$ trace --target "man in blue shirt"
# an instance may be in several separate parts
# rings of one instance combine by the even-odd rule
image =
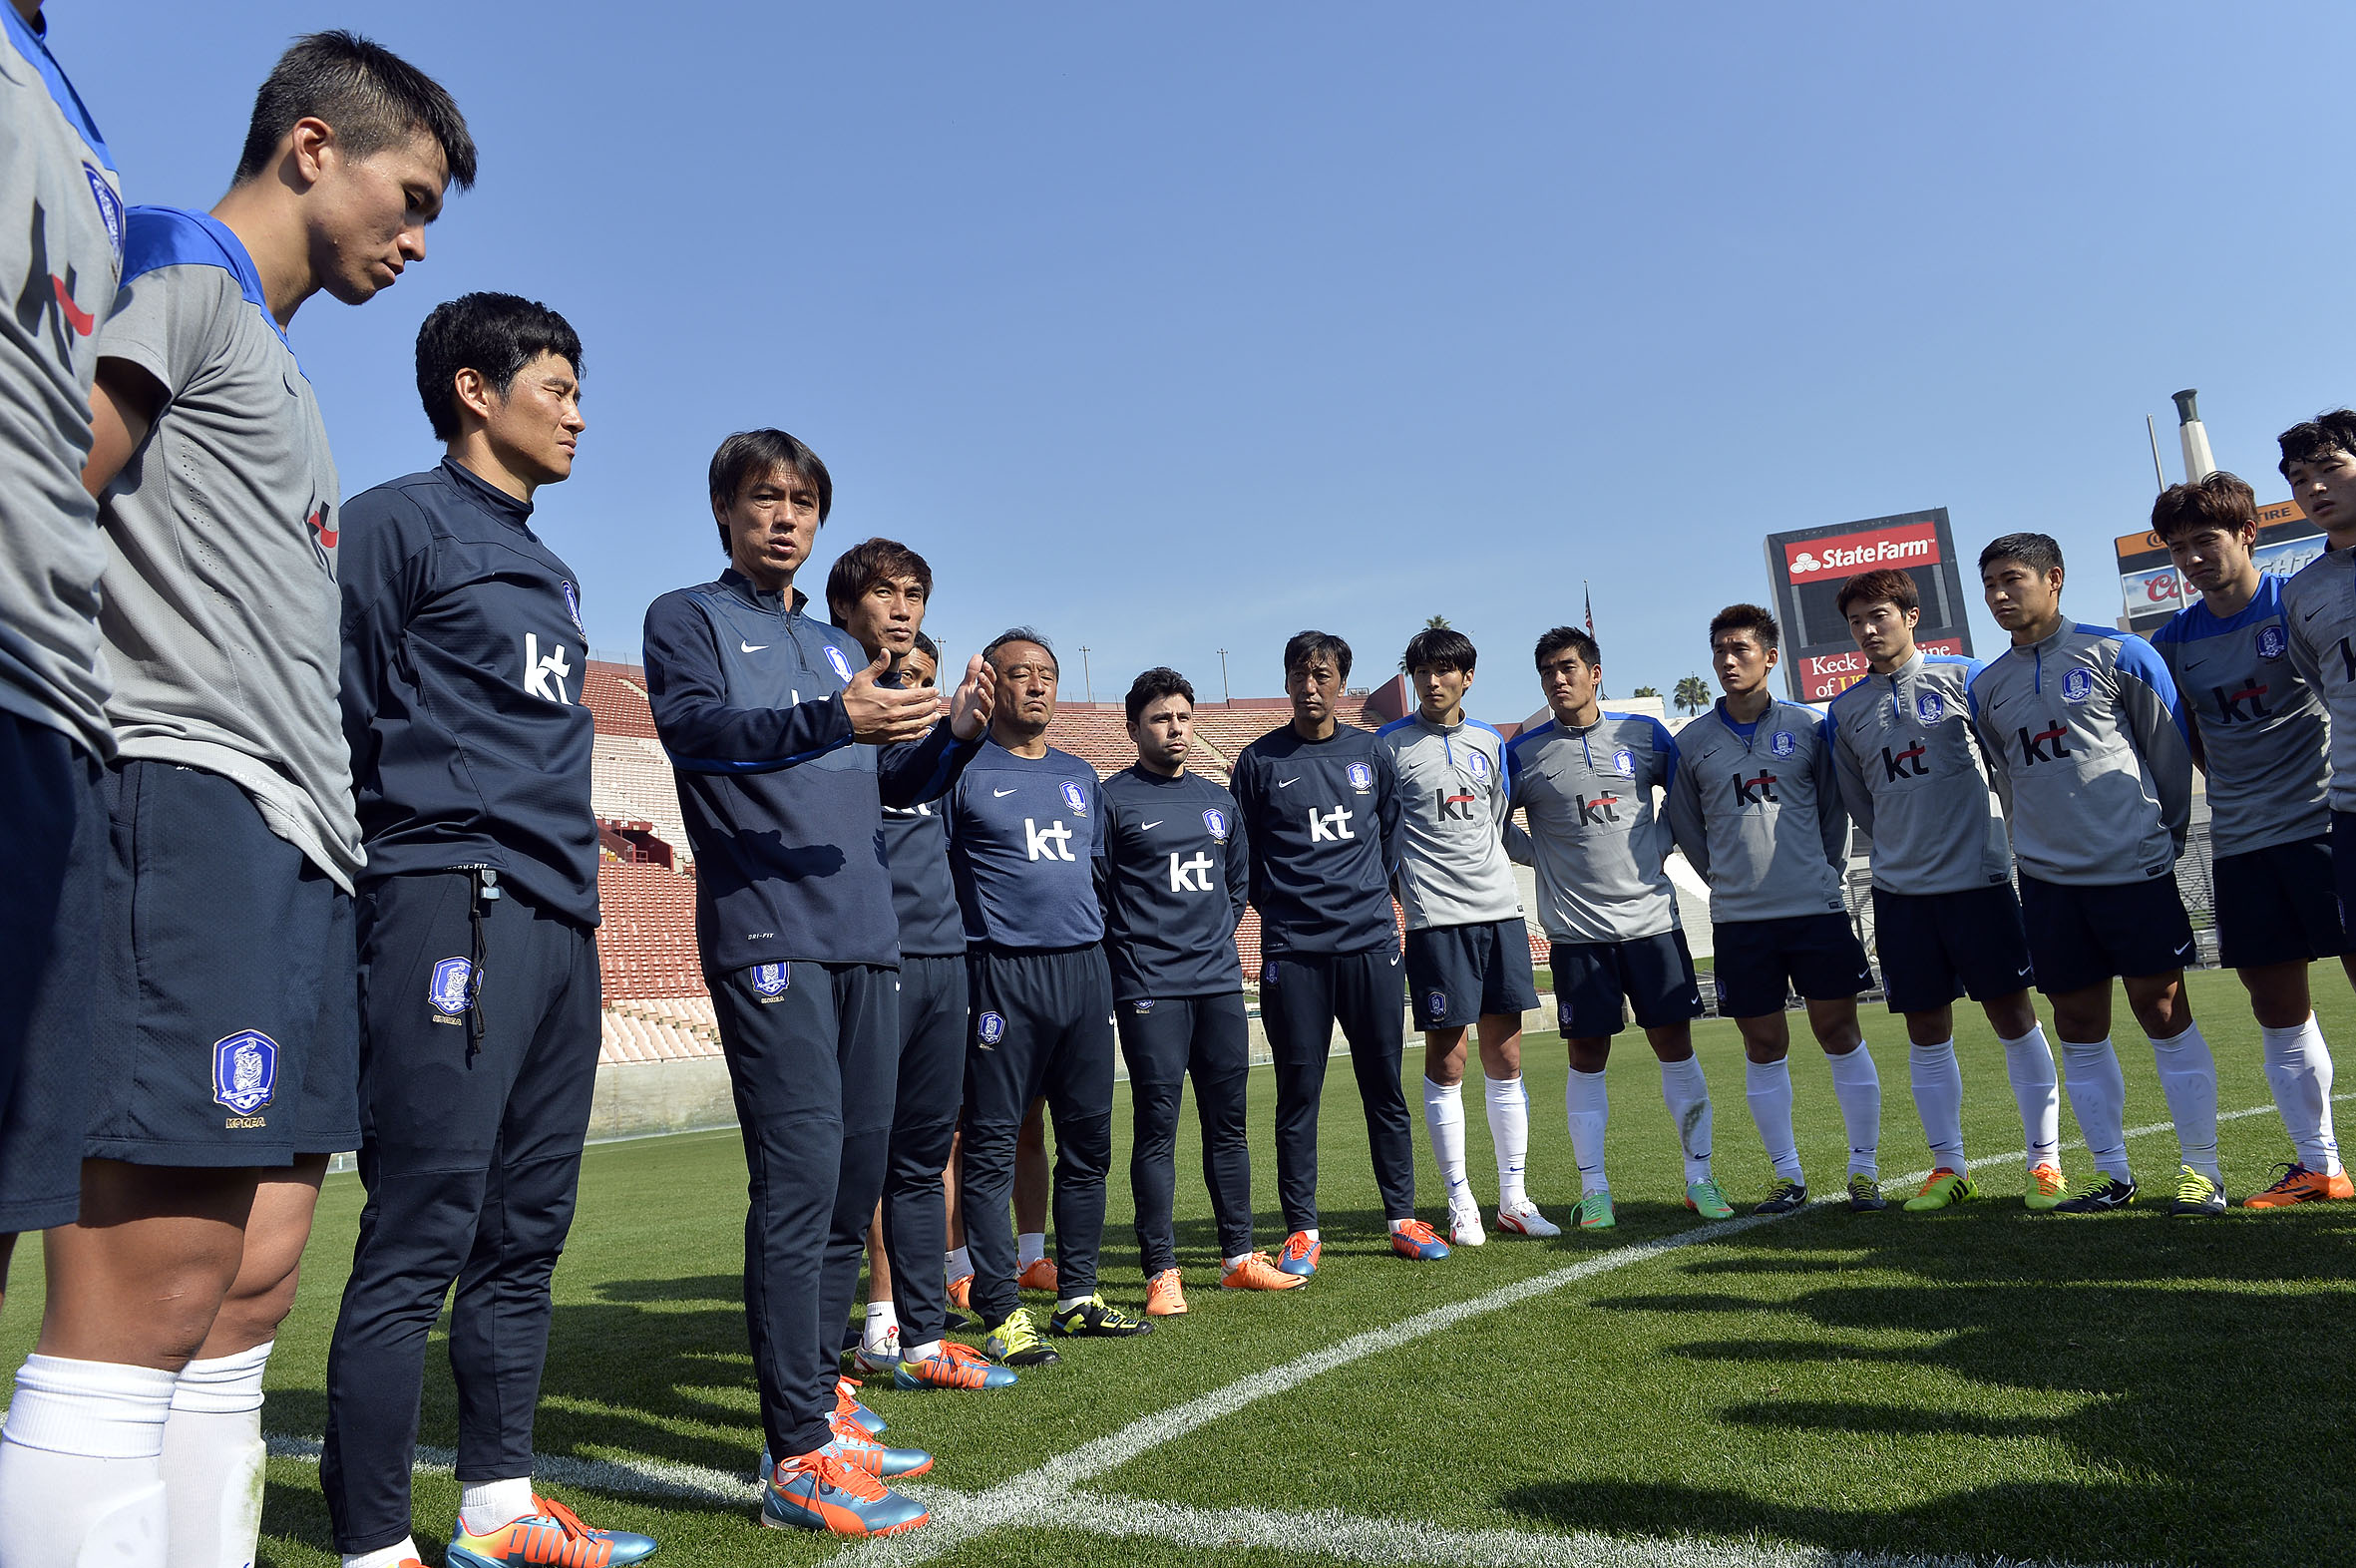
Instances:
[[[975,1271],[970,1300],[988,1331],[984,1350],[1002,1365],[1049,1365],[1061,1359],[1040,1338],[1018,1296],[1015,1247],[1007,1216],[1017,1135],[1031,1103],[1045,1096],[1057,1145],[1053,1195],[1059,1292],[1048,1327],[1063,1336],[1131,1337],[1153,1327],[1108,1305],[1095,1287],[1110,1151],[1113,1019],[1095,868],[1104,846],[1105,817],[1095,773],[1084,760],[1046,744],[1059,675],[1056,660],[1040,632],[1016,627],[982,650],[996,680],[988,740],[957,783],[950,802],[951,863],[968,941],[971,1031],[966,1067],[961,1203]]]

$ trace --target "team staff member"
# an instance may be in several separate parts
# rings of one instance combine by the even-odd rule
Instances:
[[[1436,1163],[1448,1190],[1450,1244],[1480,1246],[1486,1238],[1467,1177],[1462,1093],[1467,1025],[1476,1027],[1498,1180],[1500,1230],[1541,1237],[1561,1234],[1525,1196],[1529,1108],[1519,1060],[1522,1014],[1537,1005],[1526,925],[1500,829],[1508,816],[1502,737],[1493,727],[1465,717],[1462,700],[1475,675],[1476,649],[1460,631],[1427,627],[1409,641],[1400,662],[1417,692],[1418,710],[1376,731],[1400,776],[1401,828],[1396,890],[1405,918],[1405,966],[1412,1013],[1425,1041],[1424,1113]]]
[[[2265,1072],[2296,1155],[2273,1185],[2243,1201],[2245,1207],[2268,1208],[2356,1196],[2340,1161],[2331,1114],[2332,1057],[2311,1009],[2309,964],[2336,956],[2344,969],[2356,972],[2334,890],[2330,842],[2328,726],[2321,701],[2291,656],[2291,626],[2284,608],[2285,579],[2260,572],[2252,558],[2259,523],[2250,486],[2222,471],[2161,492],[2151,525],[2199,598],[2161,625],[2151,640],[2174,679],[2188,721],[2193,758],[2207,776],[2219,958],[2243,980],[2262,1037]]]
[[[535,1534],[608,1545],[610,1563],[636,1562],[655,1548],[646,1537],[584,1529],[571,1511],[533,1495],[533,1425],[551,1311],[550,1281],[571,1222],[599,1046],[597,833],[590,802],[591,717],[578,695],[587,646],[573,571],[532,529],[537,491],[570,478],[581,433],[582,344],[561,314],[513,295],[476,292],[436,307],[418,332],[416,382],[444,463],[354,497],[342,522],[343,712],[367,863],[360,880],[362,1179],[368,1195],[329,1356],[322,1479],[338,1551],[361,1568],[386,1568],[414,1558],[410,1482],[428,1338],[454,1281],[450,1351],[458,1393],[460,1510],[449,1554],[455,1563],[503,1563]]]
[[[2032,968],[2002,826],[1990,813],[1988,772],[1970,722],[1966,684],[1981,666],[1971,659],[1919,652],[1912,636],[1920,614],[1918,588],[1908,573],[1884,569],[1846,579],[1835,599],[1871,671],[1830,703],[1836,769],[1848,815],[1870,838],[1876,941],[1889,1009],[1905,1015],[1913,1096],[1935,1167],[1906,1210],[1928,1212],[1980,1196],[1965,1160],[1962,1130],[1962,1081],[1953,1041],[1952,1001],[1965,992],[1980,1003],[2001,1042],[2024,1134],[2028,1209],[2049,1211],[2067,1195],[2058,1159],[2059,1111],[2054,1059],[2027,993]]]
[[[682,815],[697,856],[697,936],[727,1058],[748,1162],[745,1304],[770,1468],[761,1516],[767,1524],[860,1536],[909,1529],[930,1517],[920,1505],[878,1484],[877,1474],[914,1473],[931,1462],[920,1450],[879,1449],[850,1415],[835,1417],[841,1331],[854,1298],[862,1238],[884,1185],[899,1055],[898,932],[881,838],[881,804],[910,805],[944,790],[987,722],[989,675],[976,661],[944,723],[937,692],[887,687],[888,655],[867,661],[850,635],[805,616],[795,580],[832,505],[832,477],[806,444],[778,429],[731,434],[716,450],[707,474],[711,512],[730,565],[715,582],[662,594],[648,609],[643,633],[650,707],[678,781]]]
[[[80,1222],[47,1233],[49,1300],[39,1349],[20,1373],[0,1457],[0,1532],[12,1565],[108,1556],[110,1563],[242,1567],[253,1555],[262,1481],[261,1386],[272,1336],[287,1311],[327,1154],[358,1144],[351,882],[362,861],[337,696],[339,487],[316,401],[284,334],[314,292],[365,303],[420,257],[448,187],[472,183],[476,150],[449,95],[408,63],[350,34],[325,32],[296,41],[260,88],[232,186],[210,211],[142,206],[128,214],[123,288],[99,338],[89,467],[108,548],[100,622],[119,757],[105,784],[113,827],[104,934],[89,960],[100,976]],[[169,1402],[159,1497],[152,1469],[115,1461],[144,1447]]]
[[[1130,1172],[1149,1317],[1186,1312],[1173,1231],[1175,1132],[1186,1078],[1192,1075],[1202,1132],[1203,1166],[1219,1234],[1223,1289],[1284,1290],[1307,1282],[1277,1269],[1267,1254],[1253,1251],[1250,1154],[1245,1129],[1249,1063],[1248,1025],[1235,933],[1245,905],[1249,866],[1246,838],[1232,794],[1186,767],[1193,714],[1193,687],[1177,671],[1161,666],[1137,675],[1125,699],[1127,728],[1138,753],[1136,763],[1102,782],[1106,853],[1099,863],[1115,1015],[1134,1102],[1134,1135]]]
[[[1249,744],[1239,756],[1231,779],[1251,849],[1251,901],[1263,919],[1262,1010],[1276,1064],[1279,1196],[1289,1234],[1277,1266],[1297,1276],[1314,1274],[1323,1252],[1317,1205],[1317,1125],[1332,1036],[1338,1019],[1348,1042],[1367,1120],[1372,1161],[1394,1253],[1412,1259],[1445,1259],[1448,1245],[1414,1215],[1411,1133],[1399,1079],[1403,1038],[1398,942],[1388,884],[1398,861],[1400,814],[1397,773],[1387,749],[1368,730],[1339,722],[1336,713],[1352,663],[1348,642],[1331,633],[1309,629],[1290,638],[1284,656],[1292,723]]]
[[[1110,1151],[1113,1025],[1094,861],[1103,853],[1105,817],[1093,768],[1043,738],[1054,714],[1058,669],[1041,634],[1018,627],[995,638],[982,654],[996,675],[989,739],[956,784],[950,800],[951,861],[969,952],[970,1042],[966,1062],[961,1202],[975,1270],[970,1300],[989,1332],[983,1349],[1000,1364],[1020,1366],[1056,1363],[1019,1301],[1014,1241],[1007,1217],[1017,1135],[1030,1106],[1043,1095],[1053,1119],[1056,1147],[1053,1193],[1058,1289],[1048,1328],[1062,1336],[1131,1337],[1153,1328],[1108,1305],[1095,1287]]]
[[[1664,808],[1674,836],[1710,888],[1720,1011],[1736,1018],[1747,1049],[1747,1100],[1774,1172],[1774,1186],[1754,1212],[1786,1214],[1806,1204],[1807,1190],[1793,1130],[1785,997],[1796,990],[1825,1055],[1849,1142],[1848,1199],[1852,1211],[1885,1209],[1876,1178],[1881,1093],[1874,1063],[1856,1020],[1856,996],[1873,983],[1866,955],[1848,921],[1843,891],[1849,824],[1839,795],[1830,725],[1812,709],[1775,699],[1768,683],[1778,659],[1779,628],[1767,608],[1741,603],[1722,610],[1709,625],[1714,668],[1726,693],[1708,717],[1679,733],[1680,767]]]
[[[0,952],[12,957],[0,971],[0,1288],[18,1232],[71,1222],[78,1210],[94,994],[87,954],[97,947],[106,818],[98,778],[116,748],[103,706],[108,687],[99,652],[97,584],[105,559],[92,498],[80,478],[92,444],[89,397],[98,362],[97,326],[112,311],[122,262],[123,209],[118,179],[103,138],[47,47],[38,0],[0,8],[0,113],[11,132],[0,152],[0,292],[33,308],[0,315]]]
[[[2038,985],[2051,1000],[2066,1062],[2068,1092],[2097,1173],[2055,1211],[2092,1214],[2126,1206],[2136,1195],[2124,1138],[2125,1086],[2110,1035],[2114,977],[2122,978],[2131,1007],[2148,1034],[2179,1142],[2180,1167],[2173,1215],[2215,1214],[2225,1209],[2216,1135],[2217,1070],[2180,983],[2194,941],[2172,873],[2188,823],[2192,759],[2173,680],[2147,640],[2132,634],[2066,620],[2059,603],[2065,571],[2059,547],[2048,535],[2021,533],[1999,538],[1980,553],[1986,602],[2013,645],[1972,677],[1967,694],[2005,806],[2020,876],[2022,911]]]
[[[1652,791],[1673,789],[1680,764],[1676,743],[1657,719],[1602,710],[1600,649],[1587,631],[1565,626],[1546,631],[1535,648],[1536,666],[1552,717],[1517,736],[1504,751],[1511,806],[1524,810],[1529,828],[1506,824],[1505,843],[1514,860],[1535,866],[1569,1066],[1565,1111],[1581,1173],[1582,1197],[1573,1215],[1580,1229],[1610,1229],[1617,1221],[1604,1160],[1609,1107],[1605,1075],[1611,1036],[1626,1027],[1625,996],[1661,1065],[1662,1093],[1681,1139],[1686,1177],[1685,1206],[1712,1220],[1733,1214],[1712,1176],[1712,1109],[1707,1082],[1693,1048],[1690,1023],[1702,1010],[1696,975],[1664,864],[1670,835],[1654,813]]]

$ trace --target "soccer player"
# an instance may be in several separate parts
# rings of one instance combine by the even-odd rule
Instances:
[[[1953,1000],[1962,993],[1979,1002],[2001,1041],[2024,1136],[2028,1171],[2025,1207],[2049,1211],[2067,1196],[2058,1157],[2059,1107],[2054,1059],[2026,990],[2033,974],[2002,825],[1990,810],[1988,773],[1971,722],[1966,686],[1982,666],[1969,658],[1920,652],[1912,635],[1920,615],[1918,586],[1904,571],[1880,570],[1845,580],[1835,599],[1868,663],[1869,674],[1840,692],[1829,706],[1840,792],[1851,818],[1870,838],[1876,945],[1888,1007],[1906,1017],[1912,1094],[1935,1167],[1906,1210],[1927,1213],[1980,1196],[1966,1164],[1962,1131],[1962,1082],[1953,1042]]]
[[[1785,997],[1795,991],[1803,1000],[1812,1032],[1824,1051],[1849,1143],[1847,1190],[1852,1211],[1885,1209],[1876,1179],[1881,1086],[1857,1019],[1856,996],[1873,983],[1866,956],[1847,918],[1843,889],[1849,832],[1837,780],[1830,722],[1808,707],[1775,699],[1768,681],[1779,657],[1777,624],[1768,609],[1749,603],[1727,606],[1709,624],[1713,664],[1725,693],[1711,713],[1676,737],[1680,764],[1665,807],[1676,840],[1710,888],[1719,1011],[1736,1018],[1746,1048],[1747,1099],[1774,1173],[1774,1184],[1755,1213],[1789,1213],[1807,1203],[1807,1189],[1793,1129]]]
[[[80,480],[92,444],[89,398],[98,362],[97,327],[112,310],[122,261],[123,210],[119,181],[103,138],[46,46],[38,0],[0,7],[0,109],[10,133],[0,152],[0,198],[7,216],[0,246],[0,288],[24,308],[0,318],[0,952],[11,956],[0,972],[0,1288],[19,1232],[72,1222],[79,1208],[81,1136],[86,1118],[95,975],[86,957],[101,942],[100,894],[106,827],[98,776],[116,748],[104,707],[108,686],[99,651],[98,582],[105,560],[93,499]]]
[[[899,934],[881,842],[881,806],[937,798],[981,737],[988,712],[988,673],[974,665],[946,711],[937,691],[889,687],[890,654],[867,661],[855,639],[802,613],[806,595],[793,584],[832,505],[832,476],[810,447],[779,429],[733,433],[718,445],[707,471],[711,512],[730,565],[715,582],[662,594],[646,610],[643,644],[652,716],[677,778],[683,819],[697,854],[697,939],[728,1064],[749,1168],[744,1297],[769,1466],[762,1522],[856,1536],[912,1529],[930,1517],[921,1505],[881,1485],[879,1477],[918,1473],[932,1462],[921,1450],[879,1447],[837,1397],[842,1329],[855,1296],[862,1239],[883,1190],[897,1081]]]
[[[1500,829],[1508,814],[1500,732],[1464,714],[1463,699],[1473,680],[1477,650],[1463,632],[1429,627],[1410,639],[1400,662],[1417,692],[1418,710],[1377,730],[1398,774],[1401,805],[1400,857],[1395,885],[1406,921],[1405,962],[1411,1007],[1425,1044],[1424,1115],[1436,1163],[1448,1189],[1450,1244],[1479,1247],[1486,1239],[1467,1176],[1462,1094],[1468,1024],[1476,1028],[1499,1185],[1499,1230],[1543,1237],[1561,1234],[1525,1195],[1529,1107],[1519,1064],[1522,1012],[1537,1005],[1522,910]]]
[[[2201,597],[2167,620],[2151,639],[2172,676],[2188,719],[2193,758],[2207,776],[2219,959],[2237,972],[2248,993],[2263,1043],[2265,1072],[2296,1155],[2271,1187],[2244,1200],[2244,1207],[2269,1208],[2356,1195],[2338,1157],[2331,1110],[2332,1059],[2311,1007],[2307,970],[2313,961],[2335,957],[2356,975],[2331,873],[2328,722],[2315,688],[2298,667],[2284,601],[2287,580],[2259,572],[2251,555],[2259,528],[2254,496],[2248,484],[2222,471],[2164,491],[2154,506],[2152,530],[2167,544],[2176,568]]]
[[[1129,1069],[1135,1124],[1130,1172],[1149,1317],[1186,1313],[1173,1229],[1174,1140],[1186,1078],[1192,1075],[1201,1129],[1204,1174],[1218,1228],[1224,1289],[1286,1290],[1307,1284],[1253,1248],[1250,1153],[1245,1132],[1250,1038],[1234,933],[1244,910],[1249,873],[1249,848],[1233,795],[1188,768],[1194,690],[1179,672],[1161,666],[1138,674],[1125,698],[1126,726],[1138,752],[1135,765],[1102,781],[1105,853],[1100,861],[1108,959],[1120,1044]]]
[[[1277,1075],[1276,1141],[1280,1200],[1288,1233],[1277,1267],[1292,1275],[1311,1276],[1323,1255],[1317,1203],[1317,1128],[1332,1035],[1338,1020],[1347,1040],[1367,1122],[1373,1167],[1394,1254],[1419,1261],[1446,1258],[1449,1248],[1414,1212],[1411,1126],[1399,1083],[1403,1037],[1398,941],[1388,886],[1397,863],[1400,811],[1397,774],[1387,749],[1370,732],[1336,717],[1353,658],[1347,641],[1329,632],[1308,629],[1290,639],[1283,654],[1292,722],[1248,744],[1238,757],[1231,780],[1250,849],[1250,900],[1262,916],[1262,1012]]]
[[[1687,1207],[1710,1220],[1733,1216],[1712,1174],[1712,1103],[1691,1039],[1691,1021],[1703,1012],[1697,979],[1664,860],[1670,847],[1667,826],[1656,818],[1651,794],[1674,787],[1680,764],[1677,746],[1664,725],[1648,716],[1609,713],[1600,708],[1601,650],[1587,631],[1563,625],[1541,635],[1534,658],[1552,718],[1517,735],[1504,750],[1510,805],[1525,811],[1528,828],[1506,822],[1504,839],[1511,858],[1536,869],[1561,1029],[1570,1057],[1565,1109],[1583,1184],[1573,1220],[1581,1229],[1609,1229],[1617,1222],[1604,1159],[1609,1106],[1605,1072],[1611,1039],[1625,1028],[1624,996],[1661,1065],[1662,1092],[1684,1149]]]
[[[1014,1241],[1006,1218],[1017,1134],[1034,1100],[1046,1098],[1057,1144],[1053,1192],[1058,1290],[1048,1329],[1061,1336],[1134,1337],[1154,1327],[1108,1305],[1095,1285],[1111,1139],[1113,1018],[1094,862],[1103,854],[1105,815],[1095,774],[1085,761],[1046,743],[1059,678],[1055,656],[1039,632],[1017,627],[993,639],[982,653],[996,675],[989,737],[949,796],[951,861],[968,946],[971,1030],[966,1066],[961,1202],[975,1271],[970,1300],[987,1331],[984,1351],[1002,1366],[1050,1365],[1061,1358],[1043,1342],[1019,1298]]]
[[[120,757],[104,783],[113,824],[106,932],[89,960],[101,975],[79,1223],[48,1232],[48,1312],[0,1446],[0,1530],[11,1564],[97,1560],[237,1568],[253,1556],[264,1456],[259,1415],[265,1361],[288,1308],[327,1155],[359,1145],[352,883],[362,859],[337,696],[339,488],[317,404],[284,334],[313,293],[364,303],[419,257],[449,186],[472,183],[476,149],[443,89],[393,54],[344,32],[296,41],[261,86],[232,186],[209,212],[145,206],[128,214],[123,288],[99,338],[88,484],[108,542],[100,623]],[[162,1493],[151,1453],[162,1422]]]
[[[2124,1139],[2125,1084],[2110,1037],[2114,976],[2123,980],[2131,1007],[2150,1040],[2179,1144],[2179,1180],[2171,1215],[2216,1214],[2226,1207],[2217,1155],[2216,1070],[2180,982],[2194,940],[2172,875],[2188,823],[2192,760],[2174,683],[2149,643],[2133,634],[2067,621],[2059,604],[2065,570],[2058,545],[2046,535],[2019,532],[1988,544],[1978,562],[1988,605],[2013,646],[1972,676],[1967,695],[2006,810],[2020,875],[2022,914],[2038,987],[2050,998],[2067,1067],[2067,1089],[2097,1174],[2055,1208],[2057,1213],[2101,1213],[2125,1207],[2137,1194]]]
[[[574,572],[533,529],[537,491],[570,478],[581,433],[581,340],[557,311],[510,294],[472,293],[436,307],[417,336],[417,385],[445,461],[354,497],[341,523],[342,705],[367,864],[360,875],[362,1177],[368,1196],[329,1356],[322,1480],[338,1550],[354,1568],[384,1568],[417,1559],[409,1487],[428,1340],[454,1282],[450,1351],[459,1397],[461,1507],[449,1554],[458,1563],[504,1563],[538,1537],[608,1544],[609,1563],[637,1562],[655,1548],[647,1537],[584,1528],[572,1511],[533,1494],[533,1422],[551,1313],[550,1281],[572,1219],[598,1052],[597,830],[590,802],[591,719],[577,690],[588,647]]]
[[[882,827],[900,948],[900,1054],[883,1192],[870,1237],[871,1289],[856,1371],[893,1375],[897,1386],[981,1389],[1011,1385],[1015,1373],[945,1338],[948,1309],[944,1275],[935,1262],[947,1249],[944,1181],[962,1102],[967,1008],[964,938],[948,858],[946,815],[933,802],[883,809]],[[894,684],[906,690],[935,690],[940,653],[921,627],[934,583],[925,558],[893,540],[867,539],[839,557],[829,575],[826,593],[831,621],[856,639],[870,662],[882,655],[897,668]]]

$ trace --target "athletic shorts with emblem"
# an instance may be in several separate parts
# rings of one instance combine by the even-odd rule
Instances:
[[[220,775],[168,763],[135,760],[110,771],[104,783],[112,831],[105,886],[91,1113],[84,1151],[90,1157],[176,1167],[283,1167],[299,1155],[341,1152],[359,1147],[356,940],[352,900],[293,846],[270,831],[244,790]]]
[[[2215,858],[2212,869],[2214,912],[2219,942],[2218,962],[2225,968],[2242,969],[2336,958],[2353,950],[2344,930],[2331,838],[2318,836]]]
[[[2148,977],[2178,971],[2195,962],[2194,938],[2171,870],[2142,882],[2098,885],[2056,884],[2022,875],[2020,900],[2037,988],[2050,996],[2103,983],[2116,977]]]
[[[1492,922],[1411,929],[1405,935],[1404,958],[1415,1027],[1424,1030],[1470,1026],[1483,1014],[1509,1014],[1516,1017],[1537,1005],[1527,928],[1520,918]]]
[[[2008,880],[1982,887],[1938,894],[1905,895],[1874,887],[1875,941],[1888,1008],[1894,1012],[1926,1012],[1950,1005],[1961,994],[1981,1002],[2027,989],[2035,981],[2019,899]]]
[[[1558,1025],[1565,1038],[1599,1038],[1622,1032],[1627,1022],[1621,999],[1625,997],[1640,1029],[1665,1027],[1699,1018],[1704,1013],[1694,965],[1683,929],[1673,929],[1667,933],[1613,943],[1551,943],[1549,961],[1557,1001]]]
[[[1809,1001],[1847,999],[1871,988],[1872,977],[1864,950],[1845,916],[1829,913],[1714,925],[1713,974],[1721,1015],[1742,1018],[1781,1012],[1790,993]]]

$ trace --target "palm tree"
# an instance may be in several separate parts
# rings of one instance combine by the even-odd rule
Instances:
[[[1636,688],[1632,695],[1639,697],[1648,697],[1659,698],[1661,694],[1658,689],[1649,685],[1643,685]]]
[[[1675,688],[1675,701],[1680,710],[1690,714],[1697,714],[1711,703],[1707,686],[1700,674],[1690,674],[1679,680]]]
[[[1426,629],[1450,629],[1450,623],[1444,614],[1434,614],[1426,618],[1425,625]]]

